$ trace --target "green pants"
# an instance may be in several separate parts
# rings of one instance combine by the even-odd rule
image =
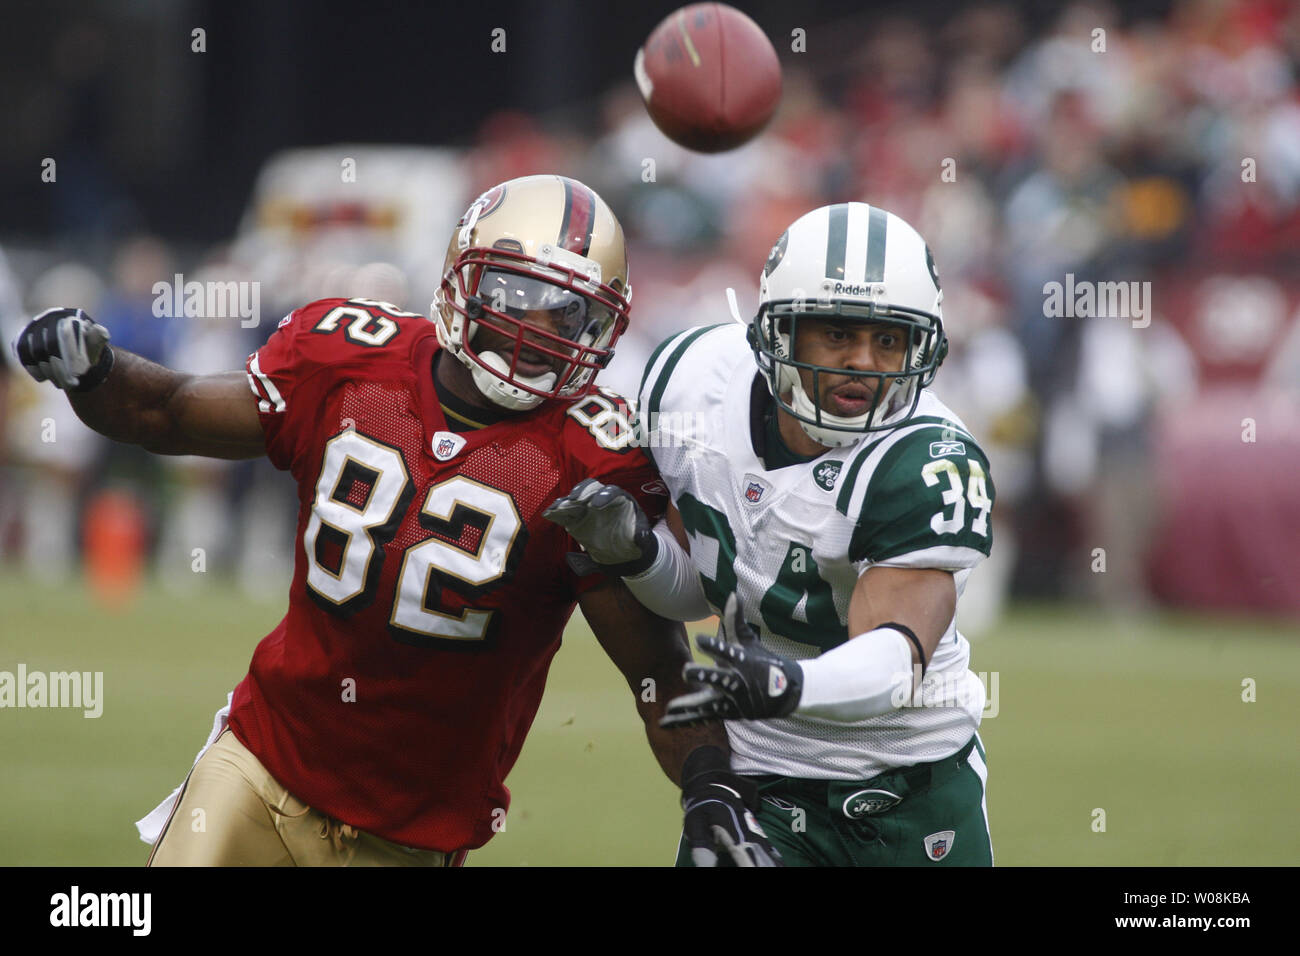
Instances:
[[[985,809],[985,753],[977,735],[955,754],[942,760],[899,769],[863,781],[813,780],[774,776],[752,777],[759,785],[761,798],[757,818],[787,866],[992,866],[993,859]],[[680,842],[676,866],[691,866],[690,850],[684,839]]]

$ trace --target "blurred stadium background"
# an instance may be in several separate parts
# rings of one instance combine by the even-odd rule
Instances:
[[[822,203],[857,198],[902,214],[930,240],[942,278],[953,351],[935,386],[987,445],[999,490],[993,557],[971,578],[960,620],[975,642],[972,669],[998,677],[998,709],[982,730],[991,755],[990,816],[999,864],[1288,864],[1300,846],[1288,812],[1300,769],[1295,737],[1300,706],[1300,309],[1300,6],[1281,0],[1050,3],[739,3],[774,39],[786,77],[783,104],[769,131],[742,150],[710,158],[683,152],[648,121],[629,75],[634,50],[674,2],[617,9],[576,0],[368,12],[334,2],[11,3],[0,45],[0,325],[6,345],[28,317],[51,305],[80,305],[111,329],[115,344],[192,372],[237,368],[286,311],[322,295],[366,295],[425,312],[455,217],[485,186],[520,174],[556,171],[592,184],[620,215],[632,245],[633,323],[603,384],[632,392],[649,349],[678,328],[724,320],[728,285],[749,311],[767,249],[791,219]],[[79,424],[58,392],[31,382],[5,354],[0,376],[0,669],[105,671],[105,714],[0,709],[0,864],[135,864],[145,857],[130,824],[181,780],[227,691],[243,676],[252,647],[281,615],[292,562],[293,486],[269,465],[162,459],[104,441]],[[655,769],[626,690],[577,617],[511,785],[516,797],[506,830],[470,864],[657,864],[671,861],[678,825],[673,789]],[[1151,320],[1046,318],[1043,285],[1078,280],[1151,282]],[[156,316],[154,283],[255,282],[259,318]]]

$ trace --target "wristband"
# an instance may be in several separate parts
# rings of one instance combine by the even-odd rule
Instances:
[[[115,360],[113,349],[106,343],[99,361],[86,372],[80,376],[77,386],[68,390],[77,393],[87,392],[97,387],[104,382],[114,366]]]

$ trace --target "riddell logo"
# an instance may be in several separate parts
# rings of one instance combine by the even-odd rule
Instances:
[[[879,296],[882,288],[876,284],[862,284],[835,282],[833,286],[833,294],[838,295],[845,295],[867,297]]]

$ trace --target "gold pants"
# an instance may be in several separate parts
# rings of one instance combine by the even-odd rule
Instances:
[[[355,829],[311,808],[286,790],[228,729],[207,751],[192,770],[172,814],[149,859],[148,866],[415,866],[438,867],[462,864],[465,854],[408,848]]]

